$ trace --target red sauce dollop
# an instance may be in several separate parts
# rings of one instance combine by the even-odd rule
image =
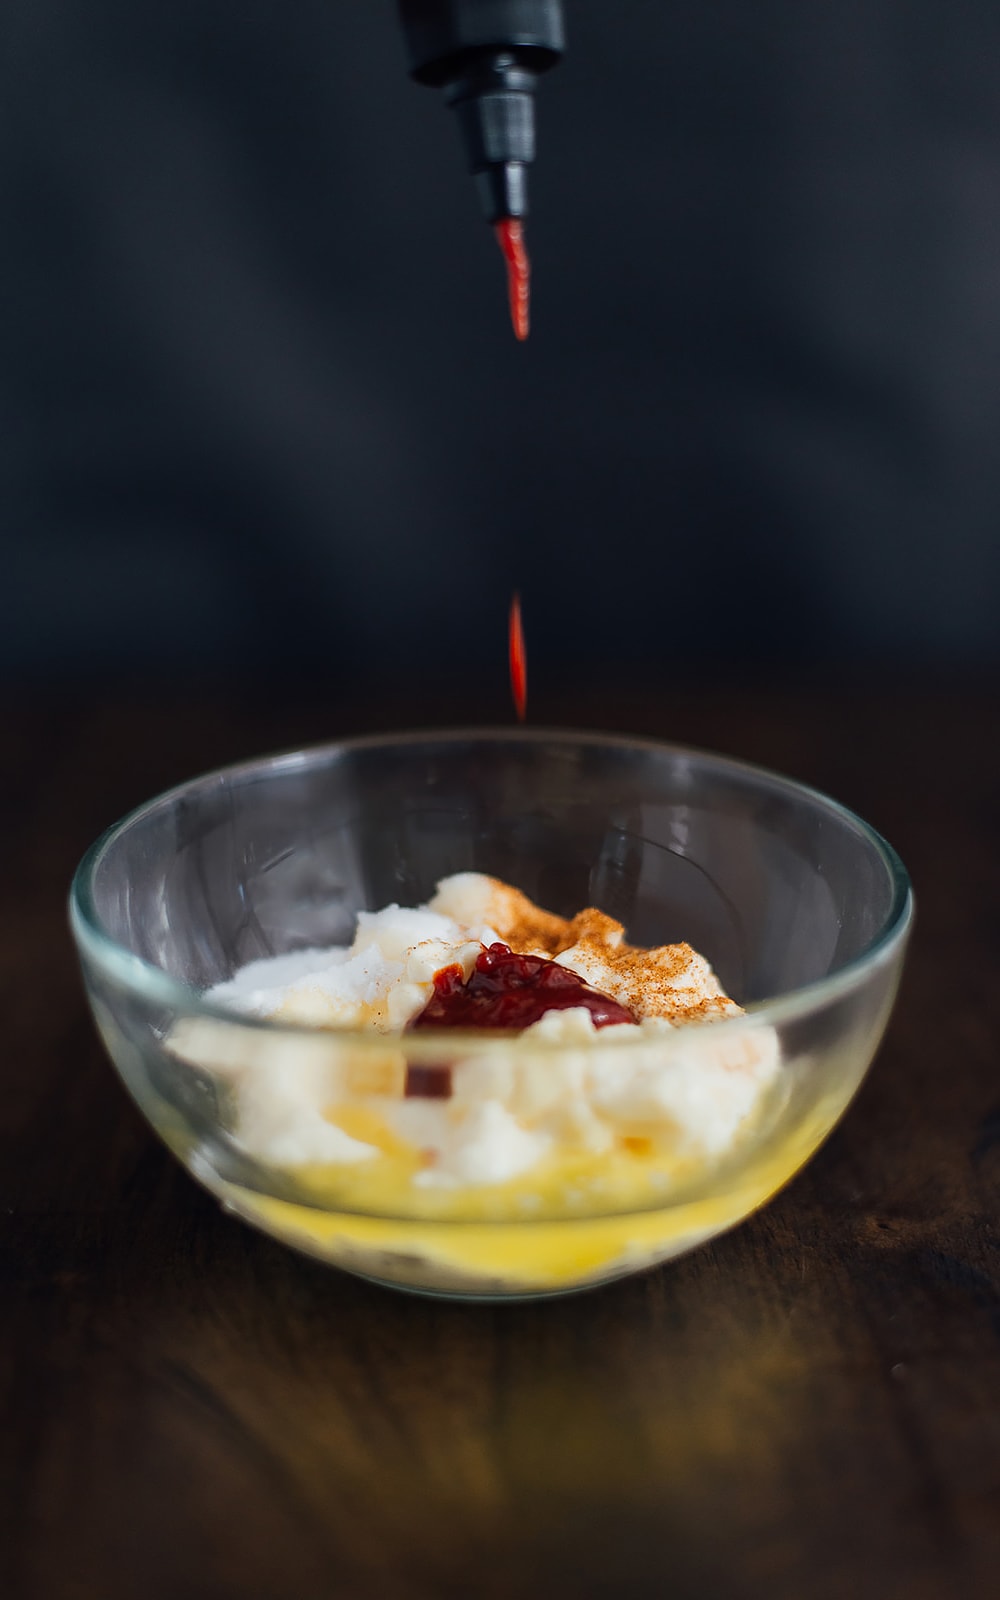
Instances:
[[[550,1011],[584,1006],[591,1014],[595,1028],[636,1021],[629,1009],[589,987],[577,974],[551,960],[536,956],[515,954],[507,945],[497,942],[483,949],[467,982],[459,965],[447,966],[434,975],[434,991],[423,1011],[409,1024],[410,1029],[441,1028],[523,1030]]]

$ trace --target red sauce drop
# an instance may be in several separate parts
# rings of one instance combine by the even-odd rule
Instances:
[[[429,1098],[433,1099],[450,1098],[452,1091],[452,1074],[450,1065],[421,1065],[409,1063],[407,1067],[404,1092],[404,1098]]]
[[[511,691],[518,719],[523,722],[526,715],[527,674],[526,669],[526,652],[519,596],[515,593],[512,599],[509,616],[509,666]]]
[[[595,1028],[636,1021],[632,1013],[616,1001],[593,990],[577,974],[551,960],[537,956],[516,954],[499,941],[482,950],[467,981],[459,965],[447,966],[434,975],[434,991],[423,1011],[409,1024],[410,1029],[441,1028],[523,1030],[550,1011],[584,1006],[591,1014]]]
[[[516,218],[503,218],[494,225],[495,234],[507,264],[509,300],[512,324],[516,338],[520,341],[526,340],[529,331],[530,265],[524,244],[522,223]]]

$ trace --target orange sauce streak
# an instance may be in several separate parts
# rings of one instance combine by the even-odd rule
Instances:
[[[519,721],[525,721],[527,690],[527,671],[525,643],[519,596],[515,593],[511,602],[508,631],[510,684],[512,696]]]
[[[509,301],[512,324],[516,338],[521,342],[527,338],[529,330],[530,276],[530,265],[524,244],[522,223],[516,218],[503,218],[495,224],[494,231],[507,264]]]

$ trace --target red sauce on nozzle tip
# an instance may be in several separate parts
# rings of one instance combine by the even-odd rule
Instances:
[[[516,338],[520,341],[526,340],[529,330],[530,282],[530,263],[524,244],[522,223],[517,218],[500,219],[494,226],[494,231],[507,265],[509,301],[512,325]]]

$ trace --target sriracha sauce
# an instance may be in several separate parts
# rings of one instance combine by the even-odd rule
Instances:
[[[482,950],[467,981],[459,964],[445,967],[435,974],[433,992],[425,1007],[408,1025],[410,1029],[440,1028],[524,1030],[549,1011],[583,1007],[590,1011],[595,1028],[636,1021],[632,1013],[617,1001],[590,988],[577,974],[553,961],[539,956],[517,954],[499,941]]]
[[[527,338],[529,330],[530,280],[530,263],[524,244],[522,223],[517,219],[506,217],[494,224],[495,234],[506,262],[508,281],[508,293],[512,326],[517,339],[522,342]]]

